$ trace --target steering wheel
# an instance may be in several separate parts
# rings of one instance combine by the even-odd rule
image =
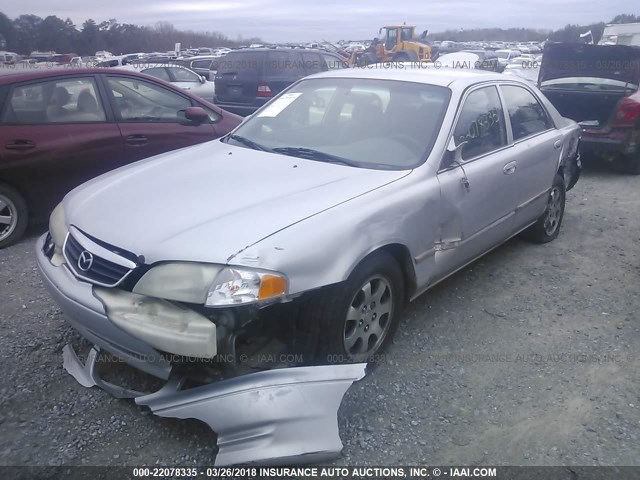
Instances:
[[[395,133],[388,138],[395,140],[399,143],[401,143],[413,152],[420,156],[425,150],[425,145],[421,144],[418,140],[411,136],[407,134],[401,133]]]

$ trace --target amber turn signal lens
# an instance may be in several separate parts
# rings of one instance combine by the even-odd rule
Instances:
[[[263,300],[281,295],[283,295],[286,291],[286,281],[283,277],[266,274],[262,276],[261,282],[258,294],[258,300]]]

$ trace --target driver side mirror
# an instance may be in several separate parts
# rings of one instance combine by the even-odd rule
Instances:
[[[196,107],[190,106],[192,107],[187,107],[184,111],[184,115],[186,119],[196,123],[201,123],[205,122],[209,120],[209,114],[201,107]]]
[[[207,79],[203,75],[199,75],[199,80],[201,84],[202,84],[206,83]]]
[[[469,142],[467,141],[462,142],[457,146],[453,137],[451,137],[447,148],[445,156],[442,163],[441,168],[445,169],[455,165],[461,165],[462,161],[462,153],[463,147]]]

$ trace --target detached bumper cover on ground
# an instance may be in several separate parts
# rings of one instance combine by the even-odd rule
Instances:
[[[218,452],[214,465],[229,465],[241,463],[275,464],[313,462],[333,457],[342,450],[337,421],[337,412],[344,395],[353,382],[365,377],[366,364],[302,367],[279,369],[245,375],[203,386],[180,391],[184,378],[171,378],[163,388],[154,393],[146,395],[119,387],[100,379],[94,370],[99,351],[96,346],[91,350],[86,365],[82,364],[71,347],[67,345],[64,350],[64,368],[85,387],[97,385],[118,397],[135,397],[136,404],[148,406],[158,416],[180,418],[195,418],[208,424],[218,435]]]

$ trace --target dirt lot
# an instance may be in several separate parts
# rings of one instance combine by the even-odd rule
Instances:
[[[339,413],[340,431],[345,447],[337,465],[429,464],[542,465],[640,465],[640,325],[638,321],[640,261],[637,245],[640,240],[640,179],[591,167],[569,196],[561,237],[550,244],[538,247],[516,238],[435,288],[410,306],[384,363],[348,391]],[[172,465],[213,464],[213,436],[202,423],[155,417],[128,400],[116,400],[96,388],[86,390],[63,370],[61,350],[75,335],[41,284],[32,252],[38,229],[20,244],[0,252],[0,464],[5,465]]]

